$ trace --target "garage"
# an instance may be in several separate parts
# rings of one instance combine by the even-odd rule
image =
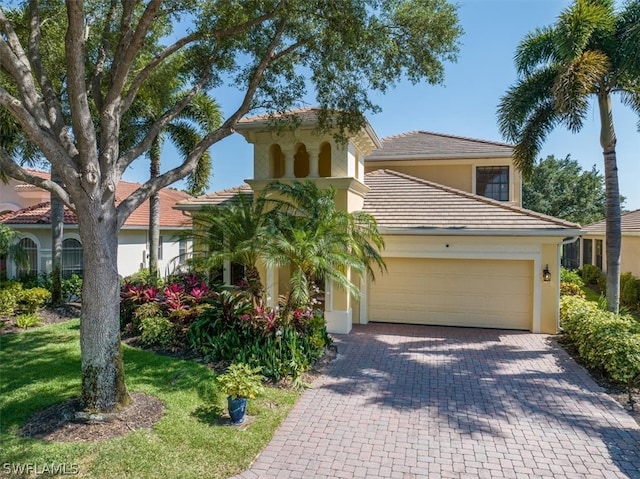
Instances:
[[[531,331],[533,314],[533,261],[516,260],[443,259],[411,258],[385,258],[389,272],[376,276],[376,282],[370,282],[368,296],[368,321],[385,322],[530,330]]]

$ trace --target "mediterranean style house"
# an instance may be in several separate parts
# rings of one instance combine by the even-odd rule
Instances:
[[[19,271],[14,263],[7,262],[6,258],[0,258],[0,273],[10,278],[26,274],[51,272],[51,229],[49,192],[37,187],[12,179],[6,184],[0,183],[0,224],[4,224],[19,232],[21,245],[29,254],[29,268]],[[178,257],[184,259],[188,245],[184,242],[175,242],[175,236],[180,231],[191,228],[191,219],[172,208],[176,203],[191,198],[185,193],[170,189],[162,189],[160,193],[160,240],[158,248],[159,271],[164,272],[175,265],[171,262]],[[136,210],[126,221],[119,234],[118,243],[118,268],[120,276],[127,276],[147,266],[149,207],[148,200]],[[83,255],[81,239],[78,233],[77,218],[73,212],[65,208],[62,260],[63,278],[75,274],[83,275]],[[117,187],[116,193],[118,198],[125,198],[140,186],[136,183],[121,181]],[[38,171],[29,172],[48,179],[50,173]]]
[[[344,291],[327,283],[325,294],[325,315],[330,332],[348,333],[354,323],[389,322],[515,329],[554,334],[558,329],[560,255],[563,244],[576,241],[582,233],[579,225],[521,208],[521,178],[512,161],[512,145],[421,131],[412,132],[380,140],[369,124],[343,142],[337,142],[332,134],[317,134],[316,109],[297,110],[299,125],[294,131],[276,132],[271,129],[269,119],[263,116],[241,119],[236,129],[254,148],[254,175],[239,187],[178,202],[176,209],[193,213],[205,205],[223,205],[239,193],[260,193],[271,180],[311,179],[321,187],[334,186],[337,191],[337,206],[348,211],[363,210],[375,216],[386,244],[383,254],[388,270],[372,279],[356,280],[361,292],[360,301],[355,301]],[[270,301],[288,288],[288,271],[272,268],[262,271]]]
[[[621,214],[622,241],[621,246],[621,273],[630,272],[636,277],[640,277],[640,209],[633,211]],[[581,254],[579,259],[581,267],[587,264],[591,264],[595,265],[602,270],[606,272],[606,252],[605,229],[605,220],[603,220],[584,227],[585,234],[581,241]]]

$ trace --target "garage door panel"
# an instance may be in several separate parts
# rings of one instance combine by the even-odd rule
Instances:
[[[389,273],[379,276],[369,287],[369,320],[389,322],[523,329],[530,329],[532,321],[532,261],[522,261],[462,260],[399,258],[386,259]]]

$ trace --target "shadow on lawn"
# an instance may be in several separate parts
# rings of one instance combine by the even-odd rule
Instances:
[[[338,348],[341,359],[331,364],[325,374],[331,379],[321,386],[346,396],[354,395],[366,403],[409,412],[427,409],[463,439],[474,439],[489,436],[508,445],[526,446],[527,439],[517,434],[536,434],[538,443],[557,444],[559,454],[575,452],[570,443],[572,437],[586,444],[585,437],[594,438],[591,453],[610,455],[614,463],[629,477],[640,478],[640,430],[614,401],[603,393],[584,369],[579,366],[557,344],[547,344],[541,339],[533,349],[527,333],[499,330],[370,324],[366,326],[356,326],[350,335],[338,337]]]

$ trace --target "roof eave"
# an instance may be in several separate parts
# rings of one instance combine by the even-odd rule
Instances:
[[[486,153],[461,153],[439,154],[423,154],[425,153],[407,154],[379,155],[369,156],[365,158],[365,162],[387,161],[400,160],[424,160],[447,159],[458,159],[462,160],[467,159],[507,158],[512,158],[512,152],[490,152]]]
[[[561,227],[557,228],[525,229],[497,229],[449,228],[416,228],[388,227],[380,226],[379,230],[382,235],[404,235],[427,236],[509,236],[513,237],[522,236],[531,237],[535,236],[556,237],[581,236],[585,234],[585,231],[580,229],[564,228]]]

